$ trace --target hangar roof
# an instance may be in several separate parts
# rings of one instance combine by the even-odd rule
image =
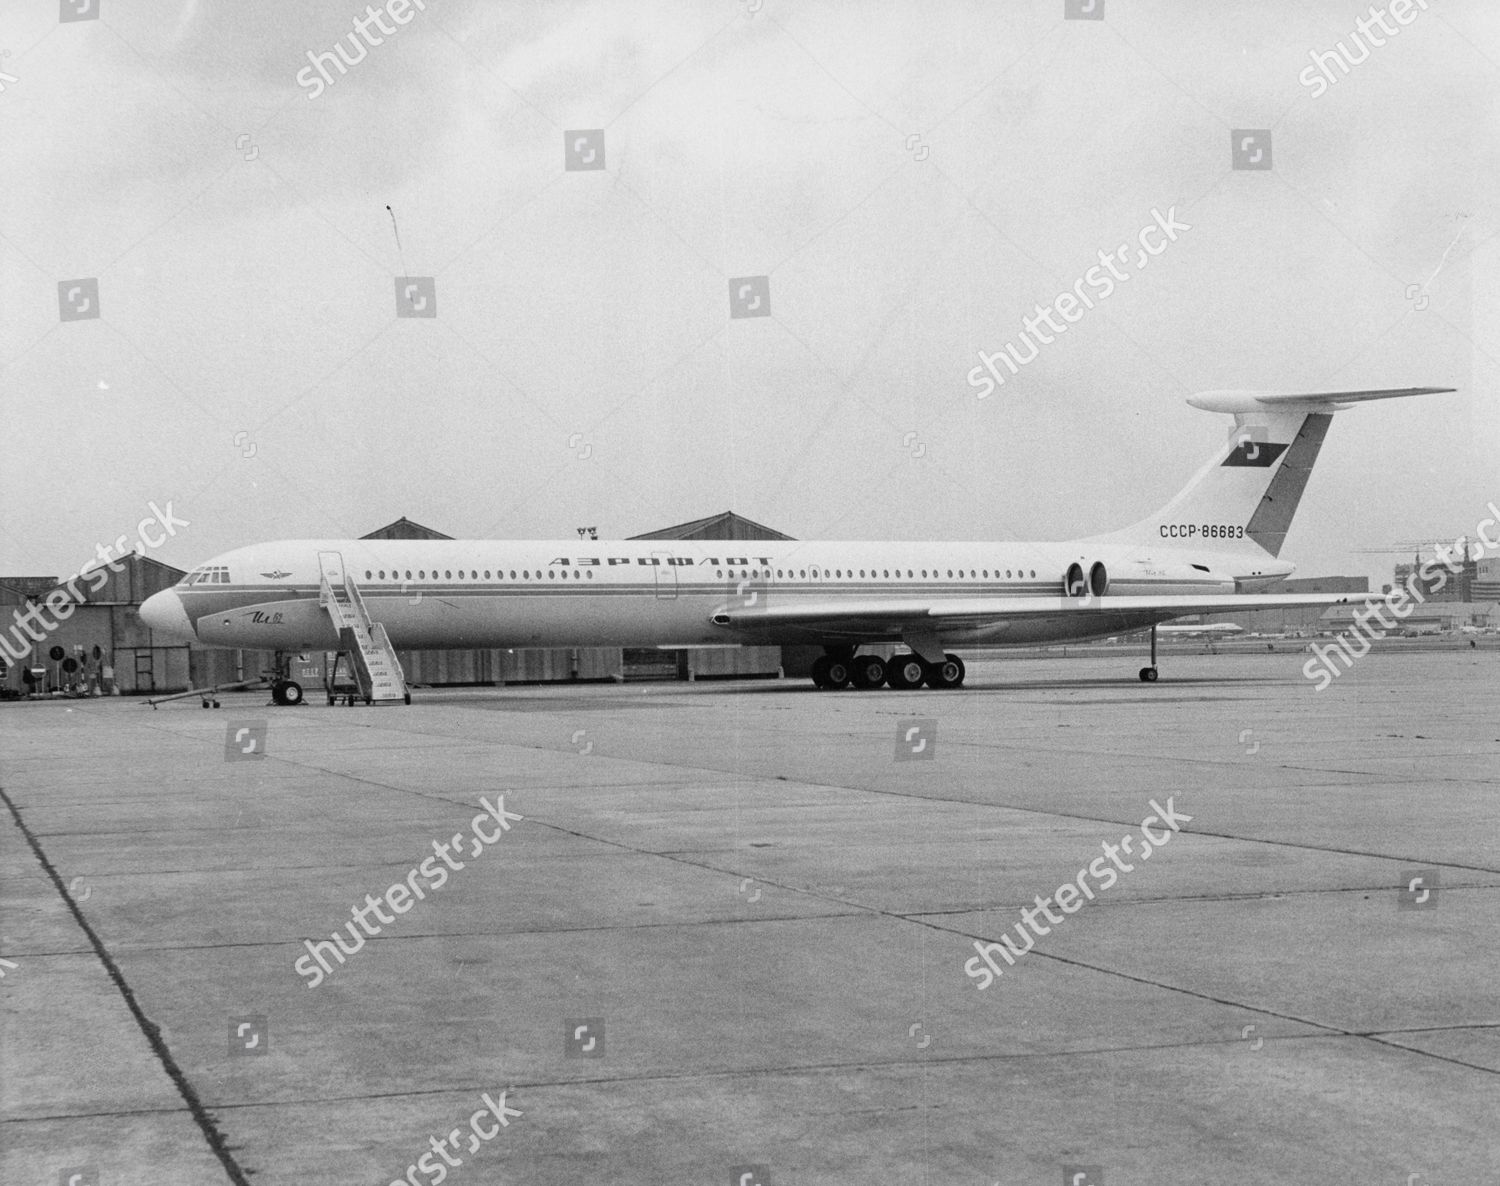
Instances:
[[[719,514],[698,520],[629,537],[635,539],[764,540],[790,540],[794,538],[727,510]]]
[[[446,540],[454,538],[403,517],[360,538],[369,539],[398,540]]]

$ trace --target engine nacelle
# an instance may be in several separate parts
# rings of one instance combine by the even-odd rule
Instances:
[[[1102,561],[1094,561],[1086,574],[1081,563],[1077,562],[1070,564],[1064,575],[1064,596],[1075,597],[1082,597],[1086,596],[1101,597],[1107,592],[1109,584],[1108,570]]]

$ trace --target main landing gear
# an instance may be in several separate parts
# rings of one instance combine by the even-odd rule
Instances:
[[[966,671],[963,661],[956,655],[946,654],[941,662],[929,664],[913,653],[898,654],[886,661],[875,655],[860,655],[839,651],[823,655],[814,661],[811,672],[814,685],[821,690],[839,690],[850,687],[869,691],[884,686],[899,690],[910,690],[924,686],[931,688],[955,688],[962,685]]]
[[[1140,669],[1138,677],[1141,682],[1156,682],[1158,678],[1157,657],[1157,631],[1154,624],[1150,630],[1151,662],[1149,666]]]
[[[271,693],[273,701],[276,705],[287,706],[293,706],[300,705],[303,701],[303,690],[300,684],[290,679],[280,679],[273,681],[271,687]]]

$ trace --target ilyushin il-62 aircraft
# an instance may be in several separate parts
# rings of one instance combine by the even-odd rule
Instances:
[[[1182,616],[1264,608],[1337,604],[1348,597],[1257,593],[1295,568],[1278,556],[1334,414],[1361,402],[1455,390],[1447,387],[1318,393],[1208,392],[1187,401],[1197,408],[1234,416],[1234,430],[1177,496],[1147,518],[1117,531],[1064,542],[581,541],[309,539],[258,543],[216,556],[144,603],[140,615],[153,630],[209,646],[291,652],[334,649],[346,653],[366,702],[410,702],[396,650],[616,646],[672,648],[797,644],[822,646],[811,676],[820,689],[952,689],[964,684],[965,664],[951,649],[1043,644],[1152,630],[1152,663],[1138,672],[1141,681],[1156,681],[1155,626]],[[269,677],[277,703],[297,703],[303,690],[281,670]],[[900,648],[889,660],[860,649],[893,644]]]

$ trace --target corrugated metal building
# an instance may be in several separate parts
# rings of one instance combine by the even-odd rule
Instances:
[[[91,593],[87,576],[75,582],[81,602],[37,642],[12,622],[15,611],[26,617],[32,602],[44,607],[48,596],[73,605],[73,595],[53,577],[0,577],[0,628],[8,630],[0,656],[6,667],[0,683],[20,691],[22,667],[45,667],[47,685],[57,687],[87,679],[130,693],[165,693],[253,678],[272,668],[275,656],[269,651],[221,650],[159,639],[139,618],[139,606],[150,595],[178,582],[184,571],[135,553],[115,562],[120,568]],[[816,650],[807,647],[808,657],[784,655],[781,647],[624,651],[620,648],[522,649],[473,649],[399,652],[409,683],[426,687],[605,680],[776,676],[786,663],[804,669]],[[637,539],[724,540],[784,540],[792,538],[729,512],[632,537]],[[314,653],[292,657],[292,675],[312,698],[320,695],[329,656]],[[448,539],[452,537],[403,517],[363,537],[369,539]],[[63,662],[49,658],[53,646],[62,646],[68,659],[82,655],[79,671],[63,672]]]
[[[409,683],[418,686],[452,686],[623,679],[623,665],[621,648],[507,649],[495,648],[397,652]],[[447,540],[453,537],[403,517],[362,537],[368,539],[401,540]],[[321,670],[306,685],[310,690],[321,683]]]
[[[698,648],[665,652],[647,651],[625,651],[626,678],[648,678],[652,668],[661,664],[664,655],[670,674],[665,677],[678,679],[774,677],[781,673],[785,662],[784,647],[754,647]],[[788,540],[792,537],[726,510],[717,515],[630,537],[637,540],[732,541]]]
[[[22,689],[21,668],[43,668],[45,689],[85,684],[128,693],[162,691],[188,686],[191,662],[189,645],[159,639],[139,618],[139,606],[147,597],[178,582],[183,572],[148,557],[131,553],[70,582],[59,583],[57,578],[0,578],[0,620],[6,664],[5,687]],[[18,623],[18,614],[46,637],[37,642]],[[55,658],[56,648],[62,648],[63,658]]]
[[[761,647],[670,650],[638,649],[613,648],[483,649],[399,652],[409,682],[415,685],[440,686],[615,680],[775,677],[783,666],[782,647]],[[727,510],[716,515],[630,537],[639,540],[785,540],[793,538]],[[363,537],[370,539],[448,539],[452,537],[404,517]]]

